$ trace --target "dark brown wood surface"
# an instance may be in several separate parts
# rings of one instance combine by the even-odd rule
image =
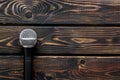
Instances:
[[[120,57],[97,57],[91,56],[93,57],[83,56],[75,56],[77,57],[73,56],[38,56],[36,57],[35,58],[34,62],[35,76],[35,80],[119,80],[120,78]]]
[[[0,3],[0,23],[15,23],[22,24],[20,23],[27,24],[37,24],[35,23],[40,24],[120,24],[120,1],[118,0],[1,0]]]
[[[23,80],[23,75],[24,77],[23,72],[23,57],[17,56],[0,56],[0,80]]]
[[[120,56],[108,57],[100,57],[97,55],[108,54],[120,54],[120,26],[119,28],[120,20],[120,0],[0,0],[0,24],[4,24],[8,23],[16,25],[15,23],[22,25],[23,24],[57,24],[60,26],[30,26],[8,26],[0,26],[0,80],[24,80],[24,70],[23,55],[23,50],[19,43],[19,35],[22,30],[26,28],[32,28],[37,32],[38,36],[38,42],[33,52],[33,56],[35,56],[33,59],[33,72],[34,80],[120,80]],[[91,26],[76,26],[78,27],[73,26],[69,27],[65,26],[62,26],[62,24],[83,24],[87,25],[92,24]],[[74,54],[87,54],[87,56],[76,56]],[[50,56],[52,54],[56,54],[60,56]],[[109,26],[110,24],[115,25],[119,26]],[[98,56],[88,56],[89,55],[96,55]],[[97,24],[102,26],[94,26]],[[47,56],[44,56],[47,54],[51,54]],[[74,56],[69,56],[69,55],[73,54]],[[16,54],[14,55],[8,55],[10,54]],[[67,56],[61,56],[66,54]],[[103,25],[108,25],[104,27]],[[22,54],[22,55],[17,54]]]
[[[87,27],[82,26],[76,27],[64,27],[66,26],[55,27],[51,26],[51,27],[44,26],[43,28],[42,26],[36,27],[32,27],[10,26],[1,26],[0,29],[0,54],[8,53],[13,54],[17,53],[22,54],[23,52],[21,47],[19,43],[19,35],[22,30],[26,28],[31,28],[35,30],[37,32],[38,36],[38,42],[35,50],[34,51],[35,54],[120,54],[120,27],[115,27],[117,26],[111,27],[96,27],[98,26],[92,27]]]

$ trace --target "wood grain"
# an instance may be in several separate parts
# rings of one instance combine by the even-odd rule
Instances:
[[[22,30],[26,28],[30,28],[35,30],[37,32],[38,38],[38,42],[36,46],[36,49],[34,50],[34,54],[120,54],[120,27],[115,27],[117,26],[111,27],[87,27],[89,26],[83,27],[67,27],[63,26],[59,27],[41,27],[43,26],[35,27],[24,27],[18,26],[14,27],[4,26],[2,27],[1,25],[0,30],[0,54],[8,53],[9,54],[23,54],[22,49],[19,43],[19,35]]]
[[[0,23],[10,23],[27,24],[120,24],[120,1],[118,0],[28,0],[3,0],[1,1],[0,2]]]
[[[35,58],[34,62],[35,76],[35,80],[116,80],[120,79],[120,57],[98,57],[90,56],[92,57],[82,56],[75,56],[77,57],[73,56],[38,56],[36,57]]]
[[[24,77],[23,72],[23,59],[22,61],[23,58],[19,56],[0,56],[0,80],[23,80],[23,75]]]

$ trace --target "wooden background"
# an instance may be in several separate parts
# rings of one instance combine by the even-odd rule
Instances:
[[[3,0],[1,1],[0,2],[0,23],[7,23],[28,24],[120,24],[120,1],[118,0],[28,0]]]
[[[120,79],[120,57],[100,57],[90,56],[92,57],[84,56],[37,56],[36,58],[35,56],[34,64],[35,74],[36,72],[35,77],[35,79],[38,80],[116,80]]]
[[[23,74],[23,57],[21,56],[0,56],[0,80],[23,80],[24,75]]]
[[[0,80],[24,80],[24,69],[23,56],[24,52],[19,43],[19,35],[22,30],[26,28],[30,28],[35,30],[38,35],[38,42],[34,50],[33,55],[34,56],[33,61],[33,72],[34,80],[119,80],[120,78],[120,55],[119,57],[120,51],[120,26],[119,28],[120,22],[120,0],[0,0],[0,57]],[[30,24],[40,25],[44,26],[31,26]],[[25,24],[30,25],[30,26],[23,26]],[[50,25],[45,27],[45,24]],[[84,24],[86,26],[79,26]],[[49,26],[53,24],[55,26]],[[62,56],[66,54],[68,56]],[[6,26],[1,26],[4,24]]]
[[[34,56],[33,61],[33,72],[34,80],[118,80],[120,77],[120,57],[116,56],[112,57],[108,56],[110,57],[91,56]],[[23,72],[24,74],[23,67],[23,57],[21,56],[0,56],[0,80],[24,80],[23,77],[24,77]]]
[[[120,54],[120,28],[115,26],[111,27],[96,27],[98,26],[92,27],[87,26],[85,27],[78,27],[72,26],[74,27],[68,27],[64,26],[58,27],[49,26],[43,27],[42,26],[36,27],[31,27],[11,26],[1,26],[0,29],[0,54],[23,54],[22,48],[21,47],[19,43],[19,35],[22,30],[26,28],[31,28],[35,30],[37,32],[38,36],[38,41],[35,51],[34,49],[34,54]]]

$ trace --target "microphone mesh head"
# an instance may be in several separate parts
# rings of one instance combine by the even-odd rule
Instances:
[[[29,48],[34,47],[37,41],[37,35],[35,31],[31,29],[25,29],[22,31],[21,32],[19,37],[20,43],[24,48]]]

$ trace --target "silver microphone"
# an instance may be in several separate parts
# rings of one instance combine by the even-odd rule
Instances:
[[[34,47],[37,41],[37,35],[35,31],[31,29],[24,29],[20,34],[19,41],[20,39],[20,44],[25,48],[30,48]]]
[[[19,40],[21,45],[24,49],[24,54],[25,52],[24,57],[24,80],[33,80],[32,77],[33,79],[32,75],[33,77],[32,72],[32,52],[33,54],[32,49],[34,47],[37,42],[37,35],[35,31],[31,29],[25,29],[20,33]]]

